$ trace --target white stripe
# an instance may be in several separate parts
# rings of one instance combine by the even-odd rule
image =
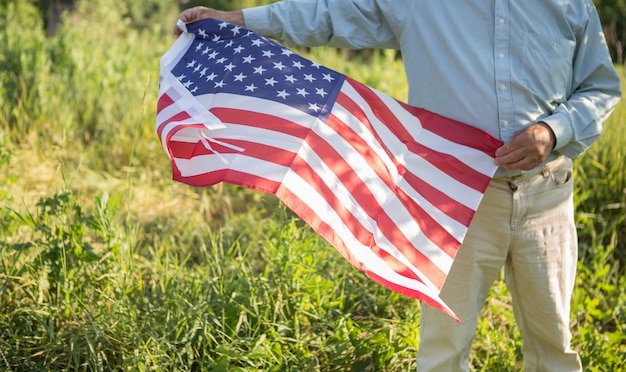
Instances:
[[[201,155],[188,159],[175,158],[174,161],[182,176],[185,177],[192,177],[213,172],[231,169],[244,173],[250,174],[276,182],[280,182],[288,168],[275,163],[248,156],[239,153],[237,154],[220,154],[225,161],[224,163],[216,154]]]

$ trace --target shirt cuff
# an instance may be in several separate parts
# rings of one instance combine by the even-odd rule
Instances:
[[[555,136],[556,140],[556,144],[553,150],[558,150],[563,148],[570,142],[573,137],[573,130],[570,124],[568,119],[565,115],[561,114],[557,114],[547,117],[543,118],[540,120],[548,125],[552,130]]]
[[[258,7],[247,8],[242,10],[246,27],[263,35],[267,35],[270,31],[270,27],[268,6],[260,6]]]

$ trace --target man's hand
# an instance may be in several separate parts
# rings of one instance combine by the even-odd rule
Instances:
[[[556,139],[553,131],[547,124],[540,122],[529,126],[517,132],[511,141],[505,144],[495,151],[495,164],[503,167],[507,169],[512,169],[529,170],[534,168],[544,161],[550,153],[556,144]]]
[[[181,12],[178,18],[185,23],[189,23],[195,21],[208,18],[218,19],[245,27],[245,22],[242,11],[222,11],[200,6],[187,9]],[[175,25],[173,31],[176,36],[179,36],[182,32],[179,27]]]

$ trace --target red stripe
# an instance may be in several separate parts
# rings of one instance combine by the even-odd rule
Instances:
[[[423,150],[423,145],[417,144],[406,128],[384,102],[368,87],[351,79],[345,80],[357,91],[368,104],[376,117],[401,141],[405,143],[410,150],[421,156],[425,154],[437,155],[423,158],[458,181],[479,191],[483,192],[490,179],[490,178],[474,170],[453,156],[430,149]],[[453,127],[440,130],[440,135],[445,138],[448,138],[447,133],[467,127],[472,128],[466,125],[453,121],[449,121]],[[414,115],[422,109],[416,109],[409,112]],[[353,107],[346,107],[351,112]],[[469,131],[475,135],[476,131]]]
[[[245,110],[225,108],[212,108],[210,111],[224,123],[240,124],[250,126],[250,127],[261,128],[280,132],[304,139],[311,128],[308,128],[278,116]]]
[[[252,174],[231,169],[226,169],[222,170],[214,171],[191,176],[182,176],[179,172],[177,177],[172,178],[176,181],[195,187],[204,187],[216,184],[220,182],[225,182],[271,194],[275,194],[280,185],[280,182],[275,181]]]
[[[167,94],[165,93],[159,97],[157,105],[157,114],[161,112],[162,110],[171,105],[174,104],[174,100]]]
[[[423,109],[421,109],[399,102],[406,110],[417,116],[424,128],[439,135],[459,144],[477,149],[492,157],[495,157],[495,152],[503,143],[503,142],[491,136],[485,132],[477,128]]]
[[[453,142],[482,151],[491,157],[495,157],[495,150],[501,146],[503,142],[491,136],[482,130],[464,123],[432,112],[418,107],[412,106],[400,101],[396,100],[405,110],[417,117],[424,128],[432,132]],[[369,96],[374,96],[377,101],[378,99],[377,95],[367,86],[355,80],[348,77],[346,81],[363,96],[363,92]],[[382,107],[387,107],[384,103]]]
[[[455,200],[445,193],[410,172],[406,172],[403,176],[409,184],[438,209],[453,219],[467,227],[468,227],[471,220],[475,212],[473,209],[462,204]]]

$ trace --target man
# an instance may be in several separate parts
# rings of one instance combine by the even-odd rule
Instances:
[[[450,371],[469,370],[469,356],[479,313],[500,270],[505,267],[506,283],[512,297],[515,318],[523,337],[524,366],[526,371],[581,371],[580,357],[570,346],[570,301],[574,283],[577,258],[577,240],[574,222],[572,161],[591,145],[600,134],[602,125],[621,96],[619,79],[609,56],[595,8],[591,0],[488,0],[484,1],[466,0],[432,1],[424,0],[304,0],[281,2],[229,13],[201,7],[184,10],[179,17],[185,22],[211,17],[235,23],[291,44],[313,46],[322,44],[353,48],[394,48],[402,51],[409,87],[409,103],[480,128],[506,143],[496,151],[496,163],[499,167],[472,222],[442,290],[441,297],[461,319],[461,324],[427,305],[422,308],[420,345],[417,360],[417,371]]]

